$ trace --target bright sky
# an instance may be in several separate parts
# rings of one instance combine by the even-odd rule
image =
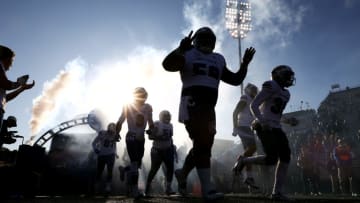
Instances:
[[[16,58],[12,68],[7,74],[9,78],[15,80],[19,75],[27,74],[36,81],[36,87],[25,92],[9,103],[6,108],[6,116],[13,115],[18,118],[18,132],[28,140],[32,134],[37,138],[45,131],[80,114],[85,114],[96,108],[102,110],[110,121],[116,121],[121,111],[121,106],[127,101],[131,91],[138,86],[143,86],[150,92],[148,101],[154,108],[154,120],[158,120],[158,113],[165,108],[171,111],[176,134],[175,139],[187,138],[183,126],[177,123],[178,106],[181,86],[179,74],[167,72],[162,68],[161,63],[165,55],[178,45],[179,41],[192,30],[205,26],[212,27],[217,36],[216,50],[225,56],[229,68],[235,72],[238,68],[238,55],[237,40],[231,38],[226,29],[224,21],[225,1],[216,0],[186,1],[178,0],[139,0],[135,2],[128,0],[99,0],[55,1],[41,0],[24,1],[18,0],[0,0],[0,44],[8,46],[16,52]],[[290,88],[292,98],[285,111],[299,110],[301,101],[316,109],[328,93],[332,84],[338,83],[342,87],[360,85],[359,76],[360,47],[358,37],[360,33],[360,0],[249,0],[252,4],[253,29],[242,43],[243,49],[253,45],[257,50],[244,83],[251,82],[259,86],[270,77],[270,72],[274,66],[281,64],[291,65],[296,73],[296,86]],[[223,83],[220,87],[217,108],[217,138],[232,139],[232,112],[240,96],[240,89]],[[30,125],[30,120],[34,119],[33,109],[37,110],[37,126]]]

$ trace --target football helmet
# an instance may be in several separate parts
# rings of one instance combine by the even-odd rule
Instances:
[[[273,69],[271,73],[272,79],[279,83],[279,85],[285,87],[289,87],[295,85],[295,80],[296,82],[295,75],[295,74],[291,68],[292,67],[290,67],[286,65],[279,65]]]
[[[101,118],[100,111],[98,110],[92,110],[88,115],[87,117],[88,123],[91,128],[97,132],[100,132],[98,131],[103,130],[103,121],[102,123]]]
[[[215,47],[216,39],[216,37],[213,31],[208,27],[202,27],[196,31],[194,35],[194,39],[193,43],[194,47],[201,51],[205,53],[211,53]]]
[[[134,100],[137,102],[145,102],[148,96],[148,94],[146,90],[144,90],[146,89],[142,87],[139,87],[135,88],[133,92]]]
[[[246,94],[252,97],[255,97],[257,95],[258,91],[257,85],[256,87],[254,84],[248,83],[245,88],[245,90],[244,88]]]
[[[159,120],[164,123],[170,123],[171,117],[171,115],[169,111],[165,110],[164,110],[160,112],[159,116]]]

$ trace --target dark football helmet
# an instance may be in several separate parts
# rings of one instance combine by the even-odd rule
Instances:
[[[165,110],[164,110],[160,112],[159,116],[159,120],[162,122],[166,123],[170,123],[171,119],[171,115],[169,111]]]
[[[202,27],[196,31],[194,35],[194,39],[193,43],[194,47],[201,51],[205,53],[210,53],[214,50],[216,41],[216,37],[213,31],[208,27]]]
[[[286,65],[279,65],[272,70],[271,75],[272,75],[272,79],[279,83],[279,85],[285,87],[289,87],[295,85],[295,80],[296,82],[295,75],[295,74],[291,68],[292,67],[290,67]]]

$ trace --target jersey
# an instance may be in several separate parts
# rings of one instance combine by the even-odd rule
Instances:
[[[145,129],[148,121],[153,118],[152,117],[152,106],[146,103],[138,107],[134,104],[129,104],[125,106],[124,106],[122,115],[121,116],[119,120],[122,121],[127,120],[128,127],[128,131],[136,136],[144,136]]]
[[[256,118],[262,123],[267,123],[270,127],[275,128],[281,128],[280,122],[282,115],[284,109],[285,109],[286,105],[290,98],[290,94],[288,90],[281,87],[279,85],[276,81],[272,80],[263,83],[261,91],[258,94],[254,99],[251,105],[251,110]]]
[[[156,129],[153,136],[153,147],[157,148],[158,149],[166,149],[170,147],[172,147],[173,142],[172,141],[173,131],[173,127],[171,123],[166,123],[159,121],[155,121],[154,124],[154,129]]]
[[[183,122],[189,119],[188,111],[187,108],[192,105],[196,105],[198,103],[208,104],[214,107],[217,101],[219,83],[222,76],[223,71],[226,66],[225,59],[221,54],[215,53],[205,54],[195,48],[193,48],[184,54],[185,59],[185,63],[184,67],[180,70],[180,74],[182,82],[182,92],[179,113],[179,121]]]
[[[250,104],[252,101],[254,99],[247,94],[241,95],[240,102],[245,102],[246,104],[245,108],[240,112],[239,113],[237,117],[237,125],[240,126],[244,126],[249,127],[254,119],[254,117],[250,110]]]
[[[92,144],[93,149],[95,149],[99,151],[98,155],[107,155],[116,154],[116,142],[115,137],[117,136],[109,134],[109,132],[105,130],[100,130],[102,131],[99,131],[98,135],[94,140]]]

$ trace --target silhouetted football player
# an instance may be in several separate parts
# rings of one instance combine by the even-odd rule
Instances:
[[[182,83],[181,97],[179,113],[179,121],[184,124],[193,144],[193,148],[189,151],[182,168],[175,171],[175,175],[177,179],[179,192],[183,195],[186,195],[186,182],[189,172],[196,167],[202,190],[202,195],[205,200],[210,200],[223,198],[223,194],[216,192],[210,181],[210,163],[211,151],[216,131],[216,124],[215,107],[218,97],[218,89],[220,81],[236,86],[240,85],[244,79],[247,73],[247,68],[255,53],[255,49],[251,47],[246,49],[240,69],[235,73],[231,72],[227,67],[224,57],[221,54],[213,52],[216,41],[216,37],[213,31],[208,27],[202,27],[196,31],[192,38],[192,32],[180,42],[180,46],[167,55],[162,64],[165,70],[173,72],[179,71]]]
[[[295,83],[294,71],[288,65],[281,65],[274,68],[271,73],[272,79],[263,83],[261,90],[254,99],[250,107],[255,119],[252,124],[253,129],[255,129],[257,135],[261,141],[265,154],[266,155],[261,155],[249,157],[239,156],[238,160],[233,169],[235,171],[240,172],[246,164],[260,164],[273,165],[278,164],[275,173],[275,181],[272,193],[271,198],[275,200],[288,200],[288,198],[283,194],[282,189],[285,182],[287,172],[290,159],[290,149],[287,137],[281,128],[281,124],[280,124],[283,111],[285,109],[286,105],[290,98],[290,92],[286,89]]]

